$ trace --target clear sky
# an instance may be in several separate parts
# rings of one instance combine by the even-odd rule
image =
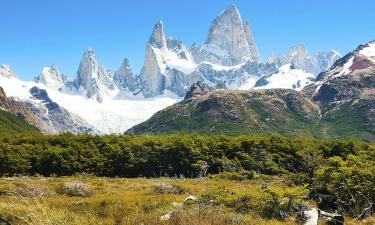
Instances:
[[[287,51],[288,47],[301,43],[305,44],[310,53],[331,49],[335,49],[344,55],[360,44],[375,39],[375,0],[210,0],[90,0],[0,0],[0,64],[10,64],[13,70],[23,79],[30,80],[39,73],[44,65],[56,64],[62,72],[70,76],[74,77],[84,50],[90,46],[95,50],[98,60],[108,68],[115,70],[119,67],[124,57],[128,57],[133,68],[137,74],[143,63],[145,46],[154,24],[159,20],[163,20],[166,34],[181,39],[189,48],[194,42],[200,44],[204,42],[207,34],[209,24],[228,4],[236,4],[244,20],[248,18],[257,44],[263,58],[267,57],[270,53],[281,54]]]

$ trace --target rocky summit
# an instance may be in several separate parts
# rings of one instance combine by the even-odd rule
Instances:
[[[255,45],[254,39],[250,30],[250,25],[248,21],[244,24],[243,24],[239,11],[234,5],[230,5],[219,16],[214,19],[210,25],[209,30],[205,44],[201,48],[201,50],[194,55],[198,62],[207,61],[217,64],[228,66],[233,66],[248,61],[248,60],[259,61],[259,54]]]

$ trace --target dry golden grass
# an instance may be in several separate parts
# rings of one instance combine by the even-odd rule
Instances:
[[[251,200],[250,207],[254,207],[261,201],[265,193],[260,189],[260,184],[266,180],[271,183],[268,188],[281,195],[304,194],[306,190],[302,187],[288,187],[281,178],[259,177],[249,181],[237,181],[205,179],[169,179],[165,178],[155,179],[147,179],[143,178],[129,179],[86,177],[43,178],[38,177],[26,178],[0,179],[0,217],[7,219],[13,225],[128,225],[223,225],[238,224],[261,225],[297,224],[293,216],[284,220],[262,219],[253,208],[246,212],[240,213],[224,204],[211,204],[207,206],[195,205],[188,206],[181,209],[176,209],[169,220],[163,221],[159,218],[173,209],[172,202],[182,202],[190,194],[201,197],[210,196],[218,202],[224,200],[229,202],[243,196],[248,196]],[[92,194],[87,197],[72,197],[56,193],[56,187],[60,184],[74,181],[82,182],[91,188]],[[15,192],[19,186],[28,187],[37,187],[45,191],[46,195],[41,197],[21,196]],[[173,187],[173,191],[166,193],[155,192],[154,186],[161,184],[166,184]],[[371,218],[364,221],[348,221],[348,225],[366,225],[375,224],[375,219]]]

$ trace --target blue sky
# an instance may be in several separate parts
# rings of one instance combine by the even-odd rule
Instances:
[[[335,49],[344,55],[360,44],[375,39],[375,1],[371,0],[239,0],[138,0],[134,1],[118,0],[60,0],[0,0],[0,64],[10,64],[13,70],[23,79],[30,80],[39,73],[44,65],[56,64],[62,72],[70,76],[74,77],[84,50],[89,46],[93,47],[96,52],[99,62],[111,69],[118,69],[124,57],[128,57],[133,68],[138,73],[143,63],[145,46],[154,24],[161,19],[164,23],[166,35],[171,35],[180,39],[189,47],[195,42],[199,44],[204,42],[207,34],[209,23],[229,4],[234,4],[238,7],[243,19],[249,19],[254,37],[263,58],[267,57],[269,53],[283,54],[290,46],[301,43],[305,44],[310,53],[331,49]]]

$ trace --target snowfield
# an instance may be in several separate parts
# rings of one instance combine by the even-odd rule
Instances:
[[[279,72],[274,74],[265,79],[269,82],[267,84],[263,86],[257,87],[254,89],[274,89],[278,88],[285,89],[293,89],[299,91],[309,84],[314,82],[315,78],[315,76],[302,70],[298,69],[292,69],[292,64],[287,64],[279,68]]]
[[[7,79],[9,78],[0,77],[0,86],[3,87],[8,97],[13,97],[18,100],[24,101],[41,102],[38,100],[33,100],[28,90],[34,86],[44,89],[46,89],[50,98],[62,107],[66,109],[71,113],[81,118],[90,125],[94,127],[101,133],[122,133],[133,126],[145,121],[158,111],[176,103],[182,99],[171,93],[166,93],[163,95],[156,98],[148,98],[146,99],[141,96],[135,96],[129,99],[109,99],[100,104],[96,100],[87,98],[79,95],[74,95],[60,92],[60,91],[47,88],[44,85],[33,82],[27,82],[19,80],[15,78]]]

